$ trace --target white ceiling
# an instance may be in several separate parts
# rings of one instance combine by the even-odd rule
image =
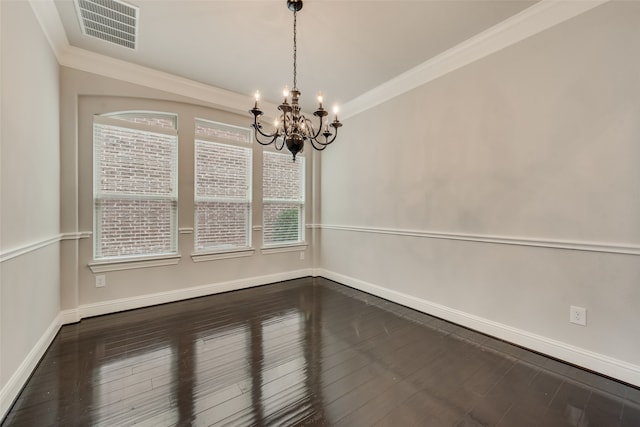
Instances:
[[[303,107],[312,108],[316,93],[321,89],[327,102],[343,104],[518,13],[537,2],[532,0],[376,0],[305,0],[303,9],[298,13],[298,85],[303,94],[302,99]],[[132,0],[128,3],[140,7],[138,49],[132,50],[82,34],[73,0],[55,0],[55,4],[70,45],[245,95],[251,95],[259,89],[267,101],[278,103],[284,85],[292,86],[292,37],[293,14],[286,8],[286,0]]]

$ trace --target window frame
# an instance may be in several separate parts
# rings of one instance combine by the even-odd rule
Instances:
[[[235,257],[250,256],[255,251],[252,245],[253,239],[253,211],[255,207],[254,198],[255,194],[253,178],[254,156],[253,131],[248,127],[239,126],[200,117],[195,117],[194,124],[193,153],[194,160],[193,167],[193,250],[192,257],[194,262],[205,261]],[[227,146],[244,149],[248,154],[246,177],[247,194],[244,200],[230,198],[198,196],[198,153],[197,146],[199,142],[206,144],[213,144],[221,146]],[[204,202],[214,202],[246,204],[247,214],[245,231],[246,235],[246,245],[230,247],[212,247],[199,249],[197,245],[198,239],[198,204]],[[225,128],[247,133],[244,141],[223,137],[198,134],[198,123],[208,124],[221,130]]]
[[[262,254],[283,252],[303,246],[307,246],[306,233],[306,177],[307,171],[306,158],[301,151],[296,157],[296,164],[302,161],[302,169],[299,174],[300,176],[300,191],[299,198],[295,200],[291,199],[265,198],[264,194],[265,182],[265,156],[272,155],[282,156],[291,159],[291,154],[287,151],[279,151],[273,147],[265,148],[263,151],[261,184],[263,189],[262,202],[262,222],[261,226],[262,234]],[[294,205],[298,207],[298,222],[297,226],[298,230],[299,240],[295,241],[273,242],[267,242],[265,238],[266,234],[265,214],[265,206],[277,204]]]
[[[121,268],[112,268],[108,265],[119,263],[128,263],[138,261],[147,261],[151,262],[150,266],[157,264],[162,265],[177,263],[179,258],[178,251],[178,188],[179,182],[178,169],[179,155],[178,114],[161,111],[139,110],[125,110],[95,114],[91,125],[92,135],[93,177],[92,200],[93,237],[92,260],[90,266],[94,272],[115,270]],[[104,192],[100,189],[102,173],[101,168],[102,164],[98,156],[99,147],[96,138],[96,125],[123,129],[125,130],[172,137],[173,141],[172,154],[172,162],[170,168],[171,192],[167,194],[147,194],[114,191]],[[144,253],[114,256],[101,256],[100,251],[102,240],[102,223],[100,213],[100,201],[109,199],[135,200],[146,201],[151,200],[166,201],[170,202],[171,209],[169,229],[171,250],[167,252]],[[171,118],[173,122],[173,129],[156,125],[137,123],[116,116],[147,116],[159,118]]]

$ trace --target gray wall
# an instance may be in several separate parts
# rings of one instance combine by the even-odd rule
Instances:
[[[34,365],[28,357],[38,345],[46,345],[59,312],[59,256],[58,241],[60,232],[59,199],[59,115],[58,64],[27,2],[4,2],[0,3],[1,27],[1,124],[0,263],[0,418],[10,402],[4,397],[19,390],[22,385],[18,379],[29,374]]]
[[[2,55],[2,108],[0,238],[0,417],[17,392],[60,324],[85,316],[308,274],[318,268],[327,276],[481,330],[594,369],[640,385],[640,348],[637,339],[640,317],[635,306],[640,299],[640,265],[637,254],[640,243],[639,143],[640,52],[640,3],[611,2],[347,120],[338,144],[308,161],[307,224],[322,224],[322,228],[306,230],[310,246],[303,261],[298,251],[263,255],[259,249],[259,229],[253,233],[258,251],[251,257],[195,263],[191,260],[192,234],[180,234],[181,259],[177,265],[107,272],[107,288],[95,289],[95,276],[86,265],[91,261],[91,197],[90,116],[117,103],[149,103],[200,112],[210,118],[245,124],[248,117],[214,109],[217,105],[59,66],[27,2],[0,2]],[[179,219],[182,229],[192,227],[188,181],[182,183]],[[568,324],[568,305],[588,308],[587,328]],[[189,168],[190,148],[181,146],[181,166]],[[605,366],[622,365],[623,371],[607,371]]]
[[[640,297],[640,187],[640,113],[640,2],[613,2],[604,5],[346,120],[341,142],[324,153],[321,175],[322,223],[320,265],[330,277],[490,333],[502,333],[504,337],[583,365],[581,358],[628,365],[625,380],[640,383],[640,311],[636,310]],[[588,308],[587,328],[568,323],[570,304]]]

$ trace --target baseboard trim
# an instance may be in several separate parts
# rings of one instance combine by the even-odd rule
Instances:
[[[18,396],[34,370],[58,332],[62,324],[60,313],[54,319],[14,373],[0,391],[0,421],[2,421]]]
[[[241,289],[309,276],[313,275],[313,268],[292,271],[223,282],[164,292],[83,305],[79,306],[77,310],[67,310],[62,318],[63,324],[74,323],[84,318],[96,316],[172,302]]]
[[[326,278],[385,299],[440,318],[523,347],[630,384],[640,387],[640,367],[617,359],[522,330],[419,298],[338,273],[323,269],[319,269],[314,273]]]
[[[0,421],[3,420],[37,365],[60,329],[62,325],[75,323],[85,318],[182,300],[224,292],[232,291],[310,276],[314,273],[314,269],[308,268],[288,272],[266,275],[199,286],[178,290],[120,299],[91,304],[82,305],[76,309],[61,310],[8,381],[0,390]]]
[[[70,310],[65,310],[60,312],[60,320],[62,325],[70,324],[79,322],[81,320],[79,310],[75,309],[68,309]]]

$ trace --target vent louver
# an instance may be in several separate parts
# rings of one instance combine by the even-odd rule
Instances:
[[[136,49],[136,39],[139,8],[117,0],[74,0],[83,33],[90,36],[112,43],[132,49]]]

